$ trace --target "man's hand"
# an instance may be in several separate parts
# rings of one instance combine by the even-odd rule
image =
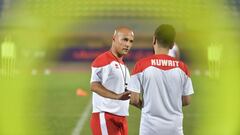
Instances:
[[[130,99],[130,96],[131,92],[129,91],[125,91],[127,92],[124,92],[120,94],[118,94],[116,99],[119,100],[126,100]]]
[[[130,104],[140,109],[142,108],[142,100],[140,98],[140,93],[132,92],[131,91],[131,95]]]

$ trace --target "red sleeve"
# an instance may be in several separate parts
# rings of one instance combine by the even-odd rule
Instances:
[[[92,62],[91,66],[96,68],[104,66],[109,64],[109,62],[110,64],[112,60],[108,57],[106,56],[108,55],[104,54],[99,56]]]
[[[134,67],[132,71],[132,75],[136,74],[143,71],[145,69],[150,66],[151,66],[151,64],[149,60],[149,58],[144,58],[146,59],[143,59],[137,62]]]
[[[141,70],[141,69],[139,65],[139,62],[137,62],[134,67],[132,71],[132,75],[136,74],[142,71]]]
[[[180,60],[180,65],[179,65],[181,69],[185,72],[186,75],[190,77],[190,73],[188,69],[188,66],[182,62]]]

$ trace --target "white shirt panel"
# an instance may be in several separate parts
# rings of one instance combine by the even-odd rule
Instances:
[[[182,120],[183,116],[182,111],[182,95],[192,94],[193,92],[191,79],[179,68],[175,68],[168,70],[162,70],[156,67],[150,66],[141,72],[133,75],[131,77],[128,89],[135,92],[140,92],[141,89],[143,89],[143,103],[141,123],[141,129],[140,131],[142,135],[147,135],[151,134],[158,133],[158,135],[182,135]],[[171,127],[172,127],[171,133],[168,133]],[[151,129],[149,131],[146,129]]]
[[[185,96],[190,95],[194,93],[191,79],[190,77],[186,76],[186,81],[184,82],[183,89],[183,94],[181,95]]]
[[[92,67],[92,74],[90,83],[95,81],[100,82],[106,88],[118,94],[123,92],[125,91],[124,80],[126,75],[126,82],[128,82],[130,77],[129,72],[126,66],[115,61],[112,61],[111,63],[105,66],[101,67]],[[120,100],[116,100],[103,97],[93,92],[93,112],[107,112],[122,116],[124,116],[128,115],[129,101],[129,100],[124,101]]]
[[[175,43],[172,49],[169,49],[168,55],[172,57],[176,57],[176,53],[177,54],[179,50],[176,44]]]
[[[140,93],[141,87],[141,81],[140,83],[141,79],[140,80],[142,73],[140,73],[132,75],[128,85],[128,90],[138,93]]]

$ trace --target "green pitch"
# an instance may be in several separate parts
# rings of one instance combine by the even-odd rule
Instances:
[[[44,134],[51,135],[71,135],[73,131],[76,127],[79,120],[80,120],[85,108],[91,99],[91,93],[89,87],[90,73],[54,73],[47,76],[45,75],[41,75],[33,76],[33,79],[41,83],[38,83],[40,90],[33,90],[35,94],[33,94],[39,96],[41,101],[38,105],[31,109],[31,116],[32,122],[39,122],[41,126],[40,129],[37,134],[46,135]],[[131,106],[131,111],[129,119],[129,133],[133,135],[138,134],[138,128],[140,117],[140,111],[132,107]],[[87,118],[81,131],[81,135],[91,135],[89,123],[89,118]],[[80,88],[84,90],[88,93],[88,96],[82,97],[76,95],[76,88]]]
[[[70,70],[61,72],[53,70],[50,74],[46,75],[40,72],[35,75],[20,74],[21,78],[15,78],[11,80],[1,80],[0,91],[1,89],[0,102],[1,106],[0,115],[0,135],[80,135],[91,135],[89,124],[89,117],[92,110],[86,111],[86,108],[91,100],[91,93],[89,89],[90,72],[87,68],[85,71],[78,72],[74,72]],[[238,135],[234,129],[238,128],[237,120],[239,103],[237,99],[238,95],[235,87],[229,88],[227,84],[231,84],[232,81],[222,80],[215,80],[203,75],[197,76],[192,74],[192,79],[195,93],[192,98],[192,102],[190,106],[184,108],[184,131],[186,135]],[[138,135],[140,118],[140,111],[134,107],[130,107],[130,116],[128,117],[129,129],[129,135]],[[89,94],[83,97],[77,96],[76,91],[79,87]],[[77,130],[82,132],[76,134],[72,133]],[[238,81],[237,76],[230,76]],[[85,119],[87,119],[80,124],[78,123]]]
[[[31,94],[36,96],[40,102],[30,109],[29,119],[33,122],[38,122],[40,126],[36,134],[43,135],[71,135],[76,127],[79,120],[82,119],[82,115],[85,110],[85,108],[91,99],[91,93],[89,89],[90,72],[85,73],[81,72],[77,73],[68,73],[53,73],[47,76],[45,75],[37,75],[32,77],[37,83],[39,90],[32,90],[33,94]],[[199,117],[199,113],[196,113],[197,109],[196,105],[199,99],[197,99],[198,95],[197,93],[193,98],[193,102],[190,107],[186,107],[184,110],[185,113],[184,124],[185,135],[192,135],[193,131],[197,125],[197,117]],[[139,126],[140,118],[140,111],[134,107],[130,107],[130,117],[128,117],[129,131],[129,135],[138,135]],[[205,81],[204,77],[193,77],[193,83],[198,82],[195,86],[196,94],[199,89],[203,90],[205,89],[198,86],[205,86],[200,83]],[[89,119],[89,118],[85,121],[81,131],[81,135],[90,135]],[[80,88],[84,90],[88,93],[88,96],[82,97],[76,95],[76,88]],[[90,116],[90,112],[88,116]]]

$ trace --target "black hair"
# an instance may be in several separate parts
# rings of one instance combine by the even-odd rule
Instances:
[[[175,37],[176,33],[175,30],[173,26],[168,24],[163,24],[161,25],[156,29],[154,34],[157,41],[162,47],[167,48],[172,48],[173,45],[175,41]]]

